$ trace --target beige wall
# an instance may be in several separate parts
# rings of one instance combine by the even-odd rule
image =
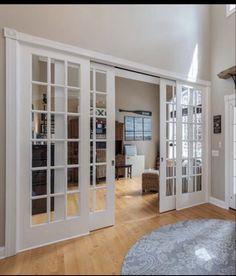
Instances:
[[[152,84],[144,82],[132,80],[116,77],[116,82],[115,86],[116,90],[116,120],[124,123],[124,116],[128,115],[131,116],[140,116],[133,113],[127,113],[119,112],[119,109],[132,110],[143,110],[152,112],[152,140],[148,141],[124,141],[125,144],[133,144],[137,146],[137,155],[145,155],[145,168],[155,168],[155,163],[157,155],[157,152],[159,152],[159,139],[160,141],[159,132],[159,85]]]
[[[19,31],[42,37],[120,57],[187,75],[191,66],[194,50],[197,43],[199,48],[198,55],[198,77],[206,80],[210,80],[209,69],[209,10],[208,5],[101,5],[6,5],[0,5],[0,127],[0,245],[4,244],[4,216],[5,172],[5,56],[4,39],[2,33],[2,27],[14,28]]]
[[[222,71],[236,64],[235,50],[236,48],[235,41],[235,13],[226,18],[225,5],[213,5],[211,8],[211,68],[212,94],[212,100],[211,104],[212,112],[212,117],[219,114],[222,115],[222,134],[214,134],[211,129],[212,137],[212,150],[219,150],[219,157],[212,157],[212,184],[211,188],[212,196],[216,198],[224,201],[225,197],[225,189],[224,185],[225,181],[225,168],[224,170],[225,160],[224,156],[225,150],[225,144],[224,107],[224,95],[235,93],[234,87],[234,83],[232,79],[224,80],[218,78],[217,74]],[[219,142],[222,142],[222,148],[219,148]]]

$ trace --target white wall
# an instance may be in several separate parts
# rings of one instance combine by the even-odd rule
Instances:
[[[118,77],[116,77],[115,81],[116,97],[115,96],[116,103],[116,120],[120,122],[124,123],[124,116],[139,116],[133,113],[119,112],[119,109],[130,110],[144,110],[152,112],[151,121],[152,119],[152,139],[149,141],[124,141],[124,144],[131,144],[136,145],[137,149],[137,155],[145,155],[145,168],[156,168],[156,159],[159,152],[159,141],[160,137],[159,124],[160,119],[159,114],[160,109],[159,106],[159,85],[155,84],[148,83],[141,81],[132,80]]]
[[[211,188],[212,196],[216,198],[224,201],[225,197],[225,160],[224,156],[225,152],[225,144],[224,107],[224,96],[226,95],[235,93],[234,87],[234,83],[232,79],[224,80],[218,78],[217,74],[222,71],[236,64],[235,50],[236,49],[235,40],[235,13],[228,17],[226,15],[225,5],[213,5],[211,8],[211,58],[211,70],[212,92],[212,101],[211,103],[212,115],[222,115],[222,134],[213,134],[213,130],[211,131],[212,135],[212,149],[219,150],[219,157],[212,157],[212,184]],[[222,148],[219,148],[219,142],[222,142]]]
[[[197,68],[198,66],[198,77],[206,80],[210,80],[209,67],[209,10],[208,5],[87,5],[0,5],[0,28],[6,27],[13,28],[19,31],[93,50],[138,62],[177,72],[187,76],[190,69],[193,57],[194,49],[198,44]],[[5,161],[5,57],[4,40],[1,33],[0,40],[0,246],[4,241],[4,221]]]

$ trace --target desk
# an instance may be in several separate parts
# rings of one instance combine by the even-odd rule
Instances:
[[[115,167],[116,177],[117,181],[119,178],[119,174],[117,173],[119,168],[125,168],[126,169],[127,167],[127,176],[131,178],[132,178],[132,165],[116,165]]]

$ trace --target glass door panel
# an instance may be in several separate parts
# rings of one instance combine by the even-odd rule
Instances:
[[[114,140],[111,138],[114,137],[114,121],[110,120],[114,117],[114,71],[109,67],[96,64],[92,64],[90,72],[90,151],[90,228],[92,230],[114,224],[114,169],[111,158],[114,160],[114,150],[113,146]]]
[[[89,233],[89,215],[87,195],[89,190],[87,183],[90,178],[86,176],[89,166],[89,161],[86,165],[86,146],[89,139],[89,111],[89,103],[86,96],[89,91],[89,80],[90,64],[89,60],[55,51],[34,46],[20,45],[21,60],[19,80],[20,78],[21,104],[19,108],[20,119],[19,136],[19,143],[24,146],[19,148],[21,174],[20,178],[19,215],[21,219],[19,233],[19,249],[22,250]],[[83,108],[84,114],[79,113]]]
[[[175,82],[168,81],[161,78],[160,86],[161,90],[160,99],[160,114],[161,118],[160,139],[160,154],[161,158],[160,169],[160,212],[162,212],[170,210],[175,209],[176,181],[176,148],[177,144],[176,129],[177,122],[176,121],[177,103]]]
[[[180,105],[178,106],[177,117],[179,131],[177,131],[178,142],[180,146],[178,150],[178,172],[177,181],[180,185],[177,195],[177,209],[187,207],[204,201],[203,186],[203,131],[204,127],[203,112],[203,103],[204,97],[203,90],[186,85],[178,84],[177,95],[180,99]]]

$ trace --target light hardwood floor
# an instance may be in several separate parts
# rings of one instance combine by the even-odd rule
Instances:
[[[134,178],[130,179],[116,181],[116,222],[115,226],[93,232],[88,236],[24,252],[17,255],[0,261],[0,275],[19,274],[23,274],[27,275],[32,274],[84,274],[88,275],[95,274],[120,274],[123,260],[129,249],[133,244],[145,234],[164,225],[175,223],[182,220],[200,218],[214,218],[235,220],[235,212],[222,209],[210,204],[206,204],[179,211],[173,211],[162,214],[158,214],[158,205],[157,194],[151,194],[141,195],[141,178]]]

